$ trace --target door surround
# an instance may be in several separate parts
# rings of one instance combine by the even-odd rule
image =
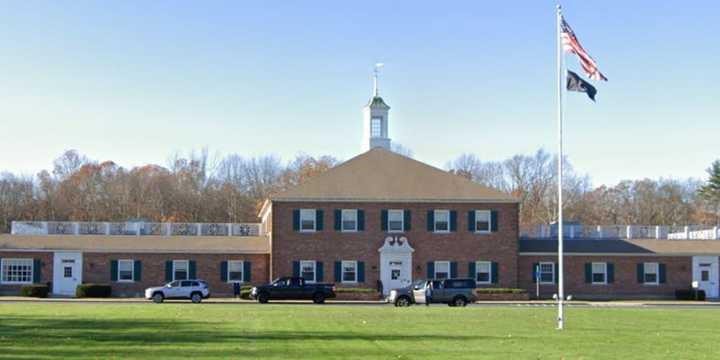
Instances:
[[[83,261],[82,252],[75,252],[55,251],[53,258],[53,272],[52,293],[58,295],[75,296],[76,286],[82,283]]]
[[[693,256],[692,261],[692,281],[698,283],[698,289],[705,290],[707,298],[716,298],[720,297],[720,258],[717,256]],[[703,280],[703,273],[707,275],[706,280]]]
[[[383,285],[383,295],[387,295],[392,288],[401,288],[412,284],[412,254],[415,250],[410,246],[406,237],[402,236],[386,236],[383,246],[377,250],[380,254],[380,279]]]

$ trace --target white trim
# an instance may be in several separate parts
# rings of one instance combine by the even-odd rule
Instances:
[[[188,260],[177,260],[173,259],[172,262],[172,281],[177,281],[190,280],[190,261]],[[176,270],[176,263],[180,263],[178,262],[185,262],[187,266],[186,271],[187,277],[184,279],[177,279],[175,278]]]
[[[478,203],[485,203],[489,204],[504,203],[519,203],[519,200],[515,199],[494,199],[488,198],[466,199],[457,199],[453,198],[441,199],[425,199],[419,198],[397,199],[365,198],[298,198],[287,197],[283,198],[278,198],[271,200],[274,202],[372,202],[395,203]]]
[[[13,285],[32,284],[34,279],[35,274],[34,263],[34,258],[0,258],[0,284],[7,285]],[[4,274],[4,266],[6,261],[30,261],[30,280],[26,282],[27,281],[6,281]]]
[[[130,283],[135,282],[135,277],[134,268],[135,263],[133,259],[118,259],[117,262],[118,266],[117,267],[117,272],[116,276],[117,278],[116,282],[126,283]],[[120,275],[121,273],[120,267],[121,269],[120,263],[123,262],[128,262],[128,260],[131,264],[131,279],[129,280],[122,280]]]
[[[643,284],[645,285],[649,285],[653,286],[661,284],[660,283],[660,267],[658,262],[643,262]],[[648,282],[646,276],[648,273],[652,273],[647,271],[647,266],[650,265],[654,265],[655,267],[655,281],[653,282]]]
[[[227,274],[226,272],[227,283],[244,283],[245,274],[244,271],[244,261],[242,260],[227,260]],[[240,266],[241,280],[231,280],[230,276],[231,268],[231,263],[240,263]]]
[[[475,270],[474,279],[476,282],[476,284],[484,284],[482,285],[492,284],[492,280],[493,276],[492,271],[492,262],[490,261],[476,261],[475,264]],[[479,268],[480,263],[481,264],[487,264],[488,268],[488,280],[486,281],[478,281],[477,278],[477,274],[480,273]]]
[[[341,209],[340,212],[340,231],[343,232],[357,232],[359,227],[358,220],[358,209]],[[352,212],[350,211],[354,212],[354,218],[355,228],[353,229],[346,230],[344,227],[344,216],[345,212]]]
[[[440,233],[442,234],[451,232],[451,219],[450,210],[442,209],[438,210],[433,210],[433,232],[436,233]],[[438,213],[442,213],[447,214],[447,230],[438,230],[437,227],[438,219]]]
[[[474,232],[477,234],[487,234],[492,233],[492,211],[490,210],[475,210],[475,222],[474,226],[475,230]],[[478,219],[478,214],[480,214],[481,213],[487,213],[488,221],[488,230],[478,230],[478,225],[477,227]]]
[[[406,230],[404,230],[405,226],[404,219],[404,214],[405,210],[403,209],[388,209],[387,228],[387,232],[390,233],[402,233]],[[400,212],[400,218],[401,226],[400,230],[392,230],[390,226],[391,220],[391,213],[394,212]]]
[[[555,284],[556,272],[555,263],[546,261],[544,262],[539,262],[538,269],[539,274],[538,279],[538,283],[542,285],[546,285]],[[542,270],[542,266],[547,264],[551,265],[552,269],[552,280],[548,282],[549,281],[543,281],[542,278],[543,271]]]
[[[209,254],[234,254],[238,255],[251,254],[269,254],[269,251],[246,251],[224,250],[215,250],[209,251],[201,250],[197,251],[181,250],[153,250],[119,249],[97,250],[73,249],[21,249],[3,248],[3,252],[37,253],[73,252],[94,253],[113,253],[136,254],[194,254],[198,255]]]
[[[720,256],[720,254],[714,255],[695,255],[687,254],[657,253],[641,253],[637,254],[629,253],[564,253],[563,256],[579,256],[586,257],[590,256],[607,257],[611,256],[628,257],[677,257],[700,256]],[[517,254],[520,256],[557,256],[557,253],[543,252],[522,252]]]
[[[438,279],[437,275],[438,271],[438,264],[443,263],[443,264],[447,264],[447,277],[444,279],[448,279],[452,277],[451,270],[451,261],[434,261],[434,269],[433,280],[437,280]]]
[[[341,274],[340,272],[341,278],[341,283],[346,284],[357,284],[358,282],[358,262],[354,260],[341,260]],[[350,263],[354,264],[353,267],[354,265],[355,280],[351,281],[346,281],[345,278],[345,265],[346,263]]]
[[[317,209],[311,208],[306,208],[304,209],[299,209],[299,232],[304,232],[309,233],[316,232],[317,230]],[[311,229],[303,229],[303,212],[307,213],[308,212],[312,212],[312,216],[313,228]]]
[[[594,285],[607,285],[608,283],[608,271],[607,262],[592,262],[591,265],[591,284]],[[596,275],[595,269],[595,265],[602,265],[604,271],[596,273],[598,274],[602,273],[604,281],[600,282],[596,282],[594,278],[595,273]]]
[[[304,278],[303,273],[303,263],[312,263],[313,269],[313,280],[305,280],[306,283],[316,283],[317,281],[317,261],[313,260],[300,260],[299,263],[299,274],[298,274],[300,278]]]

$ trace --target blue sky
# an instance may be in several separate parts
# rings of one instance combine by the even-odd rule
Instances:
[[[169,154],[208,146],[211,152],[257,155],[271,153],[288,160],[300,151],[311,155],[330,154],[345,160],[361,152],[361,109],[371,94],[371,66],[379,60],[386,64],[381,77],[381,94],[390,106],[390,137],[414,151],[415,158],[440,167],[462,153],[473,153],[485,160],[499,160],[518,153],[530,153],[542,147],[555,152],[555,30],[553,1],[457,2],[386,1],[245,2],[124,1],[120,2],[48,1],[7,1],[0,3],[0,170],[32,174],[51,165],[51,161],[66,149],[76,149],[96,160],[113,160],[126,167],[150,163],[165,164]],[[680,2],[568,1],[563,3],[566,18],[610,81],[599,85],[596,105],[580,93],[568,93],[566,117],[566,153],[578,171],[590,174],[595,185],[645,177],[701,177],[712,160],[720,157],[720,72],[715,70],[720,62],[720,4],[708,1]],[[580,71],[575,58],[566,58],[570,68]]]

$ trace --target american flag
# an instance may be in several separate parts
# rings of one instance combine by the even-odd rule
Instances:
[[[607,81],[607,79],[598,69],[597,63],[590,56],[580,44],[572,29],[563,17],[561,24],[561,35],[563,50],[569,53],[575,53],[578,57],[584,71],[590,79],[600,81],[600,80]]]

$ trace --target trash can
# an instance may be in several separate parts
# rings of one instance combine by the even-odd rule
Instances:
[[[233,285],[233,293],[235,298],[239,298],[240,297],[241,289],[240,283],[236,282],[234,282]]]

